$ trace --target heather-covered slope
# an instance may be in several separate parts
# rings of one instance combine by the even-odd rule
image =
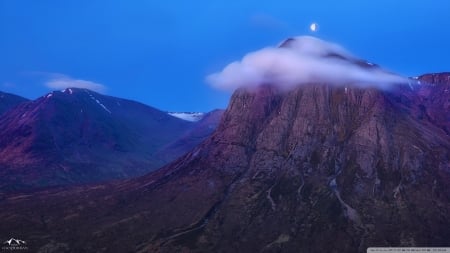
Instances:
[[[175,154],[167,154],[163,157],[156,155],[159,150],[180,138],[198,124],[176,118],[156,109],[133,101],[106,96],[84,89],[67,89],[50,93],[36,100],[24,103],[0,116],[0,190],[12,190],[46,186],[63,185],[133,177],[156,169],[188,151],[200,141],[188,143]],[[198,138],[206,138],[211,131]]]

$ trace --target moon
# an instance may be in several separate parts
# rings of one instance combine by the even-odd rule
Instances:
[[[319,28],[317,23],[313,23],[310,25],[310,29],[312,32],[316,32],[318,29]]]

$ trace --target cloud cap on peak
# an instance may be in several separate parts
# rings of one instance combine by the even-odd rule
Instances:
[[[61,74],[51,74],[49,80],[45,81],[45,86],[51,89],[58,89],[75,88],[79,88],[92,90],[98,92],[103,93],[106,91],[106,87],[102,84],[87,80],[77,79],[75,79],[69,76]]]
[[[349,85],[364,87],[376,87],[382,89],[388,89],[392,84],[407,82],[407,78],[388,72],[358,59],[341,46],[309,36],[300,36],[294,38],[288,39],[283,42],[277,47],[268,47],[245,55],[241,61],[236,61],[229,64],[220,72],[207,76],[206,81],[214,87],[225,90],[234,90],[241,87],[253,87],[264,84],[269,84],[278,86],[281,88],[292,88],[308,83],[327,83],[338,86]]]
[[[353,55],[340,45],[322,40],[318,38],[311,36],[296,36],[298,37],[289,38],[282,42],[277,48],[288,48],[294,51],[299,54],[320,56],[339,55],[347,59],[357,59]]]

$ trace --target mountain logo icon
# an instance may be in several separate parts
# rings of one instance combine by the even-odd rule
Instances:
[[[8,244],[8,246],[18,246],[26,244],[26,242],[25,241],[13,238],[10,239],[4,242],[4,244]]]
[[[26,241],[18,239],[12,238],[11,238],[8,240],[3,242],[3,245],[2,250],[26,250],[28,249]]]

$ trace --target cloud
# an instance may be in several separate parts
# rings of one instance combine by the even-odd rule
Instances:
[[[372,64],[358,59],[341,46],[308,36],[303,36],[286,40],[277,47],[269,47],[245,55],[242,60],[231,63],[220,72],[207,76],[206,82],[219,89],[232,90],[242,87],[253,87],[264,84],[270,84],[278,86],[282,88],[290,88],[309,83],[326,83],[339,86],[350,85],[364,87],[377,87],[383,89],[389,88],[393,83],[402,83],[407,82],[407,79],[398,75],[388,72]]]
[[[107,87],[102,84],[86,80],[72,78],[66,75],[61,74],[51,73],[52,74],[48,74],[49,78],[45,83],[45,86],[51,89],[55,89],[76,88],[82,88],[92,90],[98,92],[105,92]]]

